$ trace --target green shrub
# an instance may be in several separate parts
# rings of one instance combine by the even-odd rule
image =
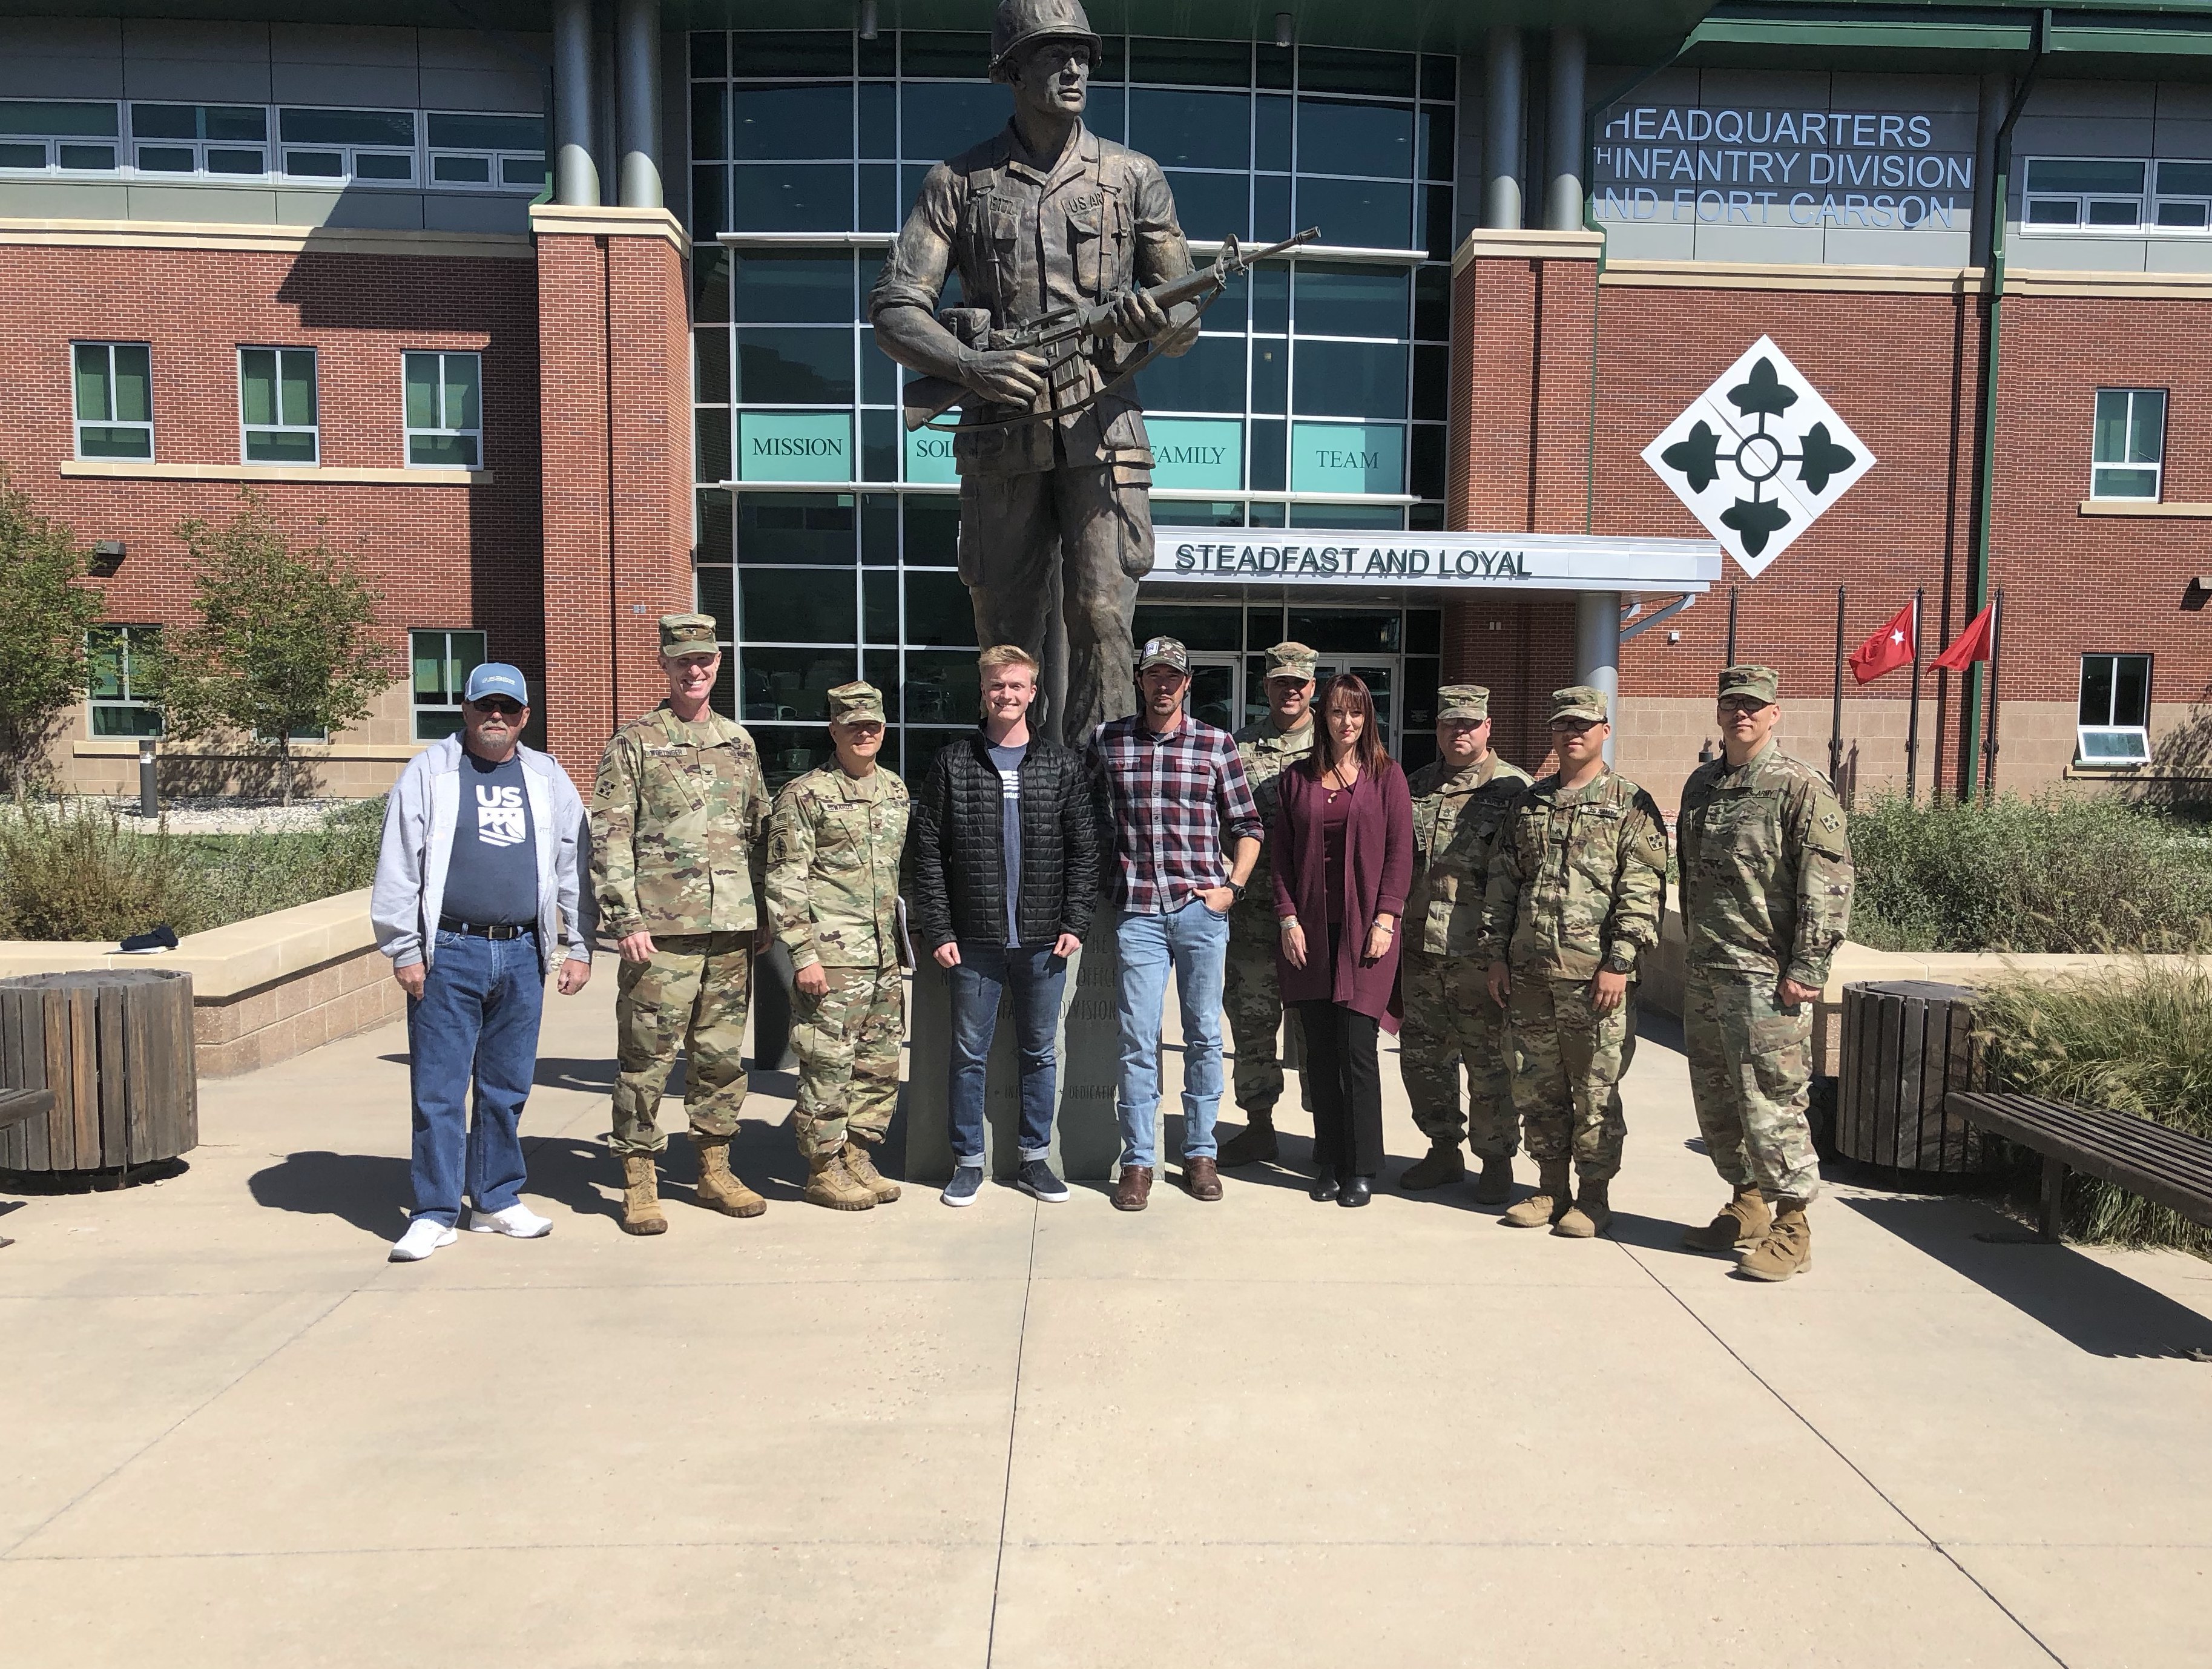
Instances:
[[[0,818],[0,938],[109,942],[164,922],[183,936],[367,886],[374,878],[385,803],[379,799],[341,808],[317,828],[232,835],[143,834],[123,828],[112,809],[81,802],[58,809],[36,805]]]
[[[1940,951],[1995,950],[2023,952],[2185,951],[2212,949],[2212,920],[2203,905],[2212,884],[2212,842],[2168,815],[2112,796],[2043,796],[1963,804],[1950,801],[1917,806],[1886,795],[1851,819],[1851,835],[1857,874],[1850,937],[1877,949]]]
[[[2155,966],[2139,960],[2117,974],[2074,976],[2050,981],[2010,980],[1983,992],[1977,1001],[1977,1024],[1993,1080],[2010,1089],[2130,1113],[2193,1134],[2212,1138],[2212,973],[2196,968]],[[2069,1184],[2066,1199],[2067,1231],[2076,1239],[2132,1246],[2167,1246],[2212,1254],[2212,1232],[2110,1184],[2077,1174]]]

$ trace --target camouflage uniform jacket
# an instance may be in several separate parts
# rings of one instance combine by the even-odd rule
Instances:
[[[1273,830],[1279,800],[1277,780],[1285,768],[1310,754],[1314,735],[1311,719],[1288,733],[1277,731],[1271,715],[1237,730],[1234,737],[1261,825],[1261,849],[1246,885],[1246,893],[1233,912],[1242,925],[1262,931],[1271,944],[1277,936],[1268,841]]]
[[[1517,796],[1531,781],[1528,774],[1492,750],[1480,763],[1454,770],[1442,759],[1414,772],[1407,782],[1412,798],[1416,875],[1407,901],[1407,947],[1432,955],[1463,956],[1476,953],[1489,864],[1503,822]]]
[[[896,917],[900,863],[908,823],[909,796],[902,780],[885,768],[856,779],[833,762],[790,781],[777,796],[769,832],[767,896],[771,921],[797,969],[813,966],[878,968],[898,962]]]
[[[1685,785],[1678,822],[1681,904],[1690,966],[1728,973],[1788,978],[1812,987],[1826,985],[1832,952],[1847,931],[1854,873],[1844,816],[1824,776],[1770,743],[1743,766],[1731,768],[1724,757],[1698,767]]]
[[[764,834],[770,804],[756,746],[743,726],[709,710],[694,725],[684,724],[665,703],[619,731],[608,744],[599,769],[592,804],[592,885],[606,932],[617,938],[640,930],[677,935],[749,931],[757,926],[756,901],[763,882]]]
[[[1585,979],[1601,970],[1635,975],[1640,957],[1658,944],[1667,862],[1667,834],[1662,815],[1649,793],[1608,769],[1577,790],[1564,790],[1556,774],[1533,783],[1512,805],[1490,865],[1483,912],[1481,957],[1563,980]]]

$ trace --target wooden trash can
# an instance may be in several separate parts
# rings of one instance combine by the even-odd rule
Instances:
[[[1982,1134],[1944,1109],[1948,1092],[1983,1088],[1980,1048],[1972,1036],[1973,991],[1966,987],[1925,980],[1850,983],[1844,991],[1841,1063],[1835,1127],[1835,1147],[1846,1158],[1908,1172],[1966,1176],[1992,1169],[1998,1158]]]
[[[197,1144],[197,1083],[191,980],[188,973],[155,969],[106,969],[31,975],[0,980],[0,1084],[54,1093],[48,1114],[0,1129],[0,1170],[21,1172],[109,1172],[126,1182],[130,1168],[178,1157]]]

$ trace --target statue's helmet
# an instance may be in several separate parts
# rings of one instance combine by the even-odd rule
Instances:
[[[989,77],[995,82],[1007,80],[1011,60],[1024,49],[1042,39],[1068,39],[1087,45],[1095,64],[1102,50],[1101,38],[1092,30],[1080,0],[1001,0],[995,15],[992,29]]]

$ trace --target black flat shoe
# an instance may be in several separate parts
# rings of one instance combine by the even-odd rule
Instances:
[[[1316,1174],[1310,1187],[1310,1198],[1316,1202],[1325,1202],[1339,1196],[1339,1184],[1334,1174],[1327,1170],[1322,1170]]]
[[[1337,1203],[1343,1207],[1353,1208],[1367,1205],[1371,1199],[1371,1180],[1366,1176],[1354,1175],[1344,1179],[1336,1195]]]

